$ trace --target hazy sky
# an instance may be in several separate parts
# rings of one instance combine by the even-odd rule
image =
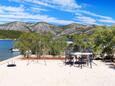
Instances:
[[[106,25],[110,25],[115,24],[115,0],[0,0],[0,23],[3,23],[15,21],[32,22],[41,22],[39,21],[45,22],[57,24],[63,25],[73,23],[90,24]]]

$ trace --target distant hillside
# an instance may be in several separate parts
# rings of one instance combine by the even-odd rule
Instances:
[[[9,22],[11,23],[2,24],[0,25],[0,29],[5,30],[10,30],[23,31],[28,31],[30,30],[26,27],[31,25],[32,24],[21,22]]]
[[[5,38],[10,39],[16,39],[20,37],[24,32],[12,30],[0,30],[0,39],[7,39]]]
[[[56,30],[55,32],[56,28],[59,28],[55,26],[47,23],[45,22],[39,22],[37,23],[36,23],[31,26],[31,30],[35,32],[40,32],[38,33],[47,32],[51,32],[52,34],[56,34]]]
[[[38,32],[36,33],[50,32],[56,35],[70,34],[74,33],[78,34],[84,32],[88,32],[88,33],[94,28],[96,27],[93,25],[85,25],[74,23],[67,25],[62,26],[58,26],[44,22],[31,23],[23,22],[19,22],[15,21],[17,22],[12,22],[4,24],[1,24],[0,26],[0,30],[12,30],[26,32]]]

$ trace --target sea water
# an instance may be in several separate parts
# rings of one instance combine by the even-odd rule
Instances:
[[[0,61],[7,60],[5,59],[11,58],[15,56],[19,55],[19,52],[11,52],[11,50],[9,49],[13,48],[15,41],[13,40],[0,40]]]

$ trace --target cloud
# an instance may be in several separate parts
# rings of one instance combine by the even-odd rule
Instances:
[[[99,15],[89,11],[83,10],[79,10],[79,12],[85,14],[95,17],[106,19],[113,19],[111,17],[107,16]]]
[[[31,7],[25,10],[30,11],[33,13],[37,13],[48,12],[49,10],[39,7]]]
[[[96,20],[90,17],[86,16],[79,16],[75,19],[78,19],[76,20],[84,24],[96,24]]]
[[[110,23],[115,24],[115,20],[111,19],[102,19],[98,20],[99,22],[106,23]]]
[[[31,4],[43,6],[51,8],[60,10],[65,11],[71,12],[77,9],[83,8],[82,7],[82,6],[78,4],[75,0],[11,0],[9,1],[14,1],[22,3],[19,1],[21,1],[26,4],[28,3],[30,6]]]
[[[33,11],[40,11],[38,12],[43,11],[48,11],[48,10],[43,8],[37,7],[31,7],[30,9]]]
[[[107,16],[100,15],[86,10],[82,10],[82,8],[81,10],[82,6],[78,4],[75,0],[24,0],[27,4],[27,2],[30,3],[34,3],[34,4],[43,6],[48,7],[55,9],[56,9],[69,12],[74,14],[77,15],[77,18],[75,18],[79,20],[76,20],[82,22],[80,23],[89,24],[96,24],[98,21],[104,23],[114,23],[114,21],[111,17]]]
[[[81,6],[77,4],[75,0],[54,0],[48,1],[50,0],[43,0],[45,1],[52,4],[62,7],[62,8],[71,9],[81,8]]]
[[[100,15],[97,14],[89,11],[83,10],[77,10],[76,14],[75,12],[76,17],[78,20],[79,21],[82,23],[89,24],[100,24],[98,23],[105,24],[106,22],[106,24],[110,23],[108,24],[114,24],[115,22],[115,21],[112,17]]]
[[[67,25],[68,24],[75,23],[75,21],[67,20],[62,20],[51,17],[52,18],[48,18],[44,21],[46,22],[49,21],[50,23],[54,23],[62,25]],[[42,19],[42,21],[43,21],[43,20]]]
[[[2,19],[0,21],[6,22],[9,21],[22,21],[20,20],[24,21],[28,22],[28,21],[32,22],[36,22],[43,21],[52,23],[61,24],[69,24],[74,22],[75,21],[65,20],[64,20],[53,17],[47,16],[49,15],[38,14],[34,15],[36,14],[33,14],[26,12],[24,8],[22,7],[13,7],[9,6],[11,7],[4,6],[0,6],[0,8],[2,12],[0,15],[0,19]]]
[[[6,6],[4,6],[0,5],[0,9],[3,13],[5,11],[6,12],[10,12],[8,11],[13,12],[23,12],[24,10],[22,6],[18,7]]]
[[[103,23],[106,24],[104,23],[109,24],[115,24],[115,21],[112,17],[100,15],[87,11],[80,11],[83,13],[96,18],[97,22]]]
[[[87,7],[87,6],[86,2],[83,6],[83,4],[78,4],[76,0],[8,0],[11,1],[18,2],[20,4],[27,5],[27,7],[25,6],[26,7],[26,11],[25,10],[23,6],[17,7],[10,7],[12,6],[6,7],[6,8],[2,6],[2,8],[0,8],[0,13],[6,12],[6,10],[9,15],[9,17],[5,13],[2,15],[0,15],[1,16],[5,18],[7,17],[7,18],[11,18],[20,19],[24,21],[43,21],[55,23],[62,24],[67,24],[75,22],[79,22],[85,24],[99,24],[97,23],[106,24],[104,23],[109,24],[107,23],[111,24],[115,23],[115,21],[112,17],[101,15],[85,10],[84,11],[84,6]],[[40,12],[46,11],[44,12],[54,9],[65,12],[68,12],[75,16],[74,17],[71,21],[69,20],[60,19],[53,17],[49,13],[49,16],[45,14],[44,16],[44,14],[40,15],[42,13]],[[29,9],[29,11],[30,12],[25,12],[28,11]],[[33,13],[37,13],[36,15]]]

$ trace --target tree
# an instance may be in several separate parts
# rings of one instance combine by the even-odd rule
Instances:
[[[32,54],[36,54],[37,57],[40,57],[42,54],[43,56],[49,54],[49,52],[53,55],[60,55],[61,52],[63,52],[66,46],[66,44],[65,37],[59,37],[61,38],[52,37],[54,36],[50,33],[43,34],[33,33],[26,33],[22,34],[16,43],[16,48],[19,48],[23,55],[27,57],[26,54],[27,56],[26,52],[28,51],[31,51]]]
[[[93,35],[94,37],[94,45],[93,49],[96,53],[98,50],[98,54],[103,54],[101,55],[107,54],[107,56],[109,56],[113,54],[112,51],[113,53],[113,47],[115,43],[114,39],[115,41],[115,34],[114,30],[113,30],[109,28],[103,28],[105,29],[102,28],[100,29],[96,29]]]
[[[40,39],[41,43],[40,41],[41,50],[43,54],[44,55],[49,54],[50,48],[50,43],[52,40],[53,35],[51,33],[48,33],[44,34],[40,34]]]
[[[85,33],[81,33],[83,34],[74,34],[73,37],[74,41],[74,45],[79,47],[79,51],[81,52],[85,52],[86,51],[90,48],[91,48],[92,44],[92,37],[89,35]]]
[[[26,33],[22,34],[16,42],[15,45],[15,47],[19,49],[22,55],[23,53],[24,57],[29,56],[25,53],[30,50],[31,50],[31,45],[32,39],[31,41],[30,34],[32,33]]]
[[[52,54],[54,56],[59,55],[60,56],[63,51],[64,53],[66,46],[67,48],[66,37],[62,36],[58,38],[53,38],[51,42],[50,43],[50,54]]]

